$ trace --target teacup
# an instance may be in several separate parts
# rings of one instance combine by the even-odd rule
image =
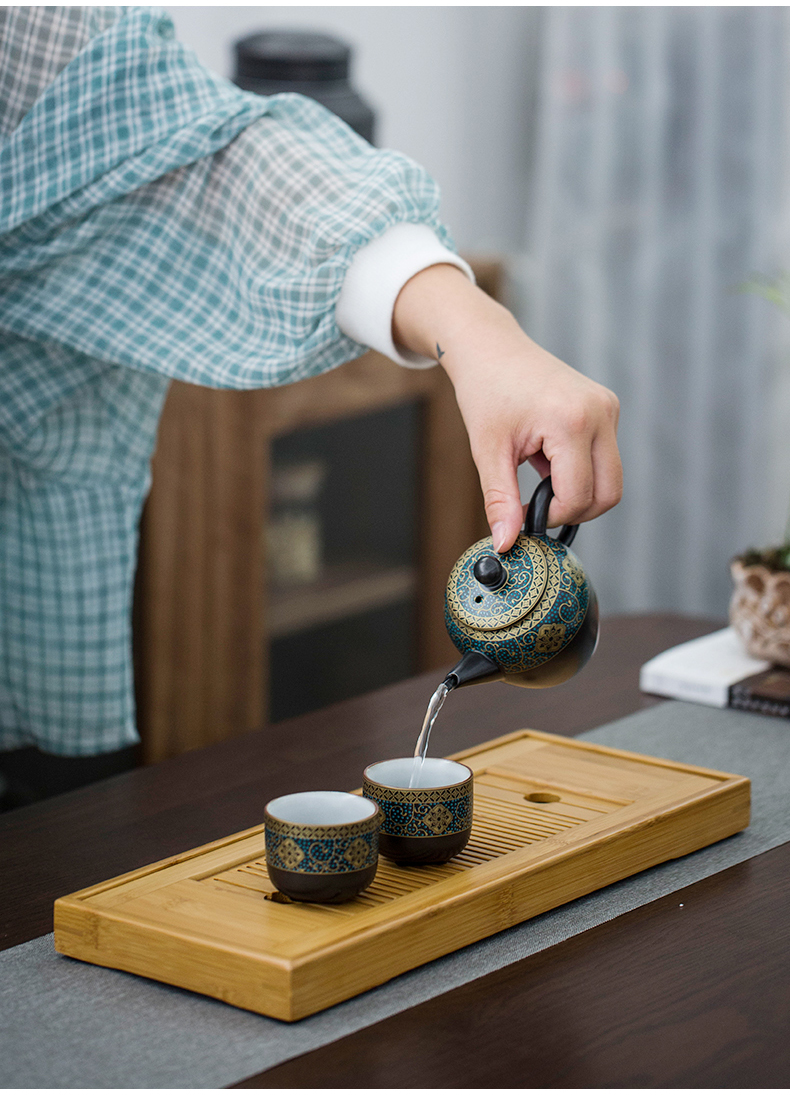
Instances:
[[[271,880],[281,893],[296,901],[338,903],[350,900],[370,885],[376,874],[379,846],[378,839],[382,815],[376,803],[355,794],[333,791],[291,793],[270,801],[265,808],[266,863]]]
[[[381,854],[399,864],[415,864],[443,863],[462,851],[468,841],[471,832],[473,808],[473,772],[465,765],[441,758],[426,758],[420,768],[418,759],[411,757],[378,762],[367,767],[364,773],[363,795],[379,804],[384,816],[378,842]]]

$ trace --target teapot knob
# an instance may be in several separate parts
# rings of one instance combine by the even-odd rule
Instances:
[[[501,587],[507,579],[507,572],[497,557],[489,554],[483,556],[476,561],[473,568],[474,576],[480,584],[493,592]]]
[[[540,483],[533,494],[527,510],[523,535],[547,536],[547,520],[550,503],[554,495],[550,476],[546,476]],[[564,525],[555,539],[566,546],[570,546],[578,530],[579,525]]]

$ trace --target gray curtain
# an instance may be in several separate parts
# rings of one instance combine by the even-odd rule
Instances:
[[[775,273],[782,267],[783,177],[786,141],[787,11],[781,8],[551,8],[542,9],[537,117],[527,205],[526,253],[519,272],[521,321],[540,343],[579,369],[617,391],[622,403],[621,446],[625,471],[625,499],[617,509],[581,530],[577,550],[592,574],[605,612],[661,608],[723,615],[729,596],[728,558],[784,525],[784,514],[773,514],[786,475],[767,466],[768,457],[789,459],[790,420],[776,417],[782,349],[777,329],[785,321],[764,302],[734,290],[756,271]]]

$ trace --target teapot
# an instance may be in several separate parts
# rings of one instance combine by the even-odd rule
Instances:
[[[546,534],[547,516],[553,493],[550,476],[537,486],[528,507],[523,530],[508,553],[496,554],[490,535],[468,548],[456,562],[448,580],[445,599],[445,621],[450,638],[463,656],[443,682],[447,690],[473,683],[500,680],[523,687],[544,688],[565,682],[585,665],[596,648],[600,621],[596,595],[578,559],[569,549],[579,526],[564,525],[555,539]]]

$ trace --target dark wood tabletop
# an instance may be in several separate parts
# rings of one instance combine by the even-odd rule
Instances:
[[[243,1082],[245,1087],[787,1087],[790,1077],[790,848],[789,843]],[[145,769],[0,816],[0,950],[51,931],[54,898],[260,822],[265,801],[293,790],[358,787],[365,763],[402,753],[412,745],[428,699],[441,675],[434,673]],[[638,691],[638,667],[656,652],[721,626],[717,620],[654,614],[604,619],[598,653],[578,677],[554,690],[527,691],[500,684],[464,688],[451,697],[435,730],[434,752],[447,754],[525,726],[571,736],[661,701]]]

